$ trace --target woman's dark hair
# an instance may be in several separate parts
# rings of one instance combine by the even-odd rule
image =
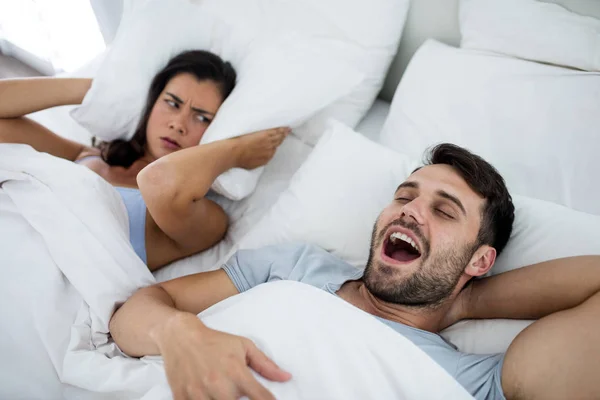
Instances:
[[[493,166],[482,158],[461,147],[452,144],[444,143],[431,148],[425,161],[425,165],[445,164],[454,168],[469,186],[473,190],[486,200],[482,210],[482,219],[478,237],[477,247],[484,244],[488,244],[496,249],[498,255],[502,252],[510,237],[514,220],[514,205],[503,178]]]
[[[224,101],[233,91],[236,81],[236,72],[230,63],[222,60],[218,55],[205,51],[195,50],[184,52],[172,58],[164,68],[158,72],[151,83],[145,107],[132,139],[128,141],[118,139],[111,142],[101,142],[98,146],[101,151],[101,157],[108,165],[115,166],[130,167],[133,163],[144,155],[147,137],[146,135],[148,120],[153,107],[159,96],[169,81],[174,77],[182,73],[190,73],[199,80],[209,80],[215,82],[219,88]]]

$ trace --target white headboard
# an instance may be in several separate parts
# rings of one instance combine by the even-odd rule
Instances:
[[[456,46],[460,45],[460,34],[458,24],[458,6],[459,0],[411,0],[411,6],[397,54],[390,68],[383,88],[379,97],[390,102],[397,86],[410,60],[416,51],[426,39],[433,38],[450,45]],[[120,20],[124,0],[90,0],[92,6],[96,15],[103,35],[107,44],[112,41]],[[600,0],[540,0],[547,2],[560,4],[575,12],[600,18]]]

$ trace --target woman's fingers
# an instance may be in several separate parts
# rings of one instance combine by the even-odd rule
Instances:
[[[239,161],[236,166],[242,168],[250,170],[264,165],[272,159],[277,149],[282,143],[291,131],[289,127],[280,127],[256,132],[237,138],[242,144],[242,152],[239,158]]]

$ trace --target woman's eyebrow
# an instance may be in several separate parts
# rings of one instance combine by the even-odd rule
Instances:
[[[166,92],[166,94],[172,97],[174,101],[175,101],[180,104],[182,104],[184,103],[182,99],[172,93],[168,92]]]
[[[192,110],[199,113],[213,116],[216,114],[200,108],[192,107],[191,108]],[[183,104],[184,102],[182,99],[172,93],[168,92],[166,92],[166,94],[172,97],[174,101],[180,104]]]
[[[192,110],[198,113],[205,114],[212,116],[215,116],[215,114],[205,110],[199,108],[191,107]]]

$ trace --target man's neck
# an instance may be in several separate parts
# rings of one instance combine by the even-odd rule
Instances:
[[[450,303],[448,302],[434,309],[423,307],[414,307],[389,303],[381,300],[370,293],[363,282],[360,280],[347,282],[338,290],[337,295],[350,303],[366,312],[381,318],[392,321],[423,330],[435,333],[439,333],[441,321],[450,307]]]

